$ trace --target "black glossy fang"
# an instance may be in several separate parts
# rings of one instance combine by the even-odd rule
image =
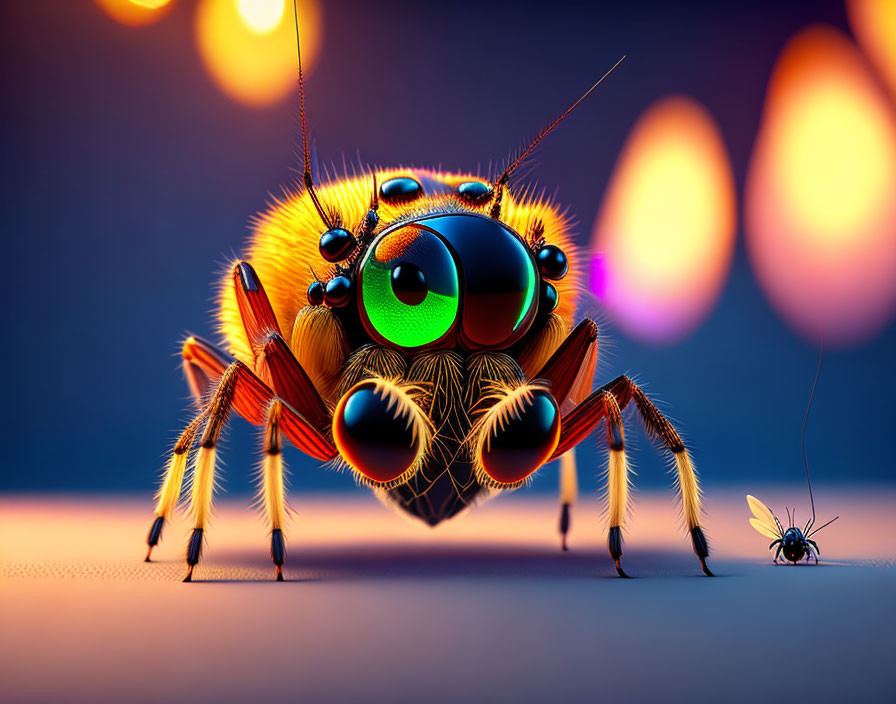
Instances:
[[[539,249],[536,255],[536,261],[543,276],[548,279],[555,280],[561,279],[567,274],[569,266],[567,257],[558,246],[547,244]]]
[[[348,303],[351,297],[352,289],[352,284],[350,279],[344,275],[340,275],[327,282],[325,290],[325,301],[328,306],[333,307],[343,307]]]
[[[457,188],[458,196],[463,200],[469,203],[476,205],[482,204],[490,198],[492,194],[492,189],[490,185],[486,183],[478,181],[468,181],[460,184]]]
[[[322,257],[329,262],[336,262],[344,260],[355,248],[357,244],[354,235],[344,228],[334,228],[323,233],[320,238],[319,245],[319,249]]]
[[[319,306],[323,304],[325,296],[325,292],[324,285],[318,281],[314,281],[309,287],[307,291],[307,299],[310,306]]]
[[[396,177],[383,182],[380,187],[380,198],[386,202],[391,203],[396,203],[407,202],[416,199],[422,192],[422,187],[420,183],[413,179],[408,177]]]
[[[377,482],[388,482],[397,478],[414,463],[417,453],[417,444],[414,431],[403,416],[396,417],[396,409],[388,395],[379,392],[375,383],[371,381],[364,381],[353,387],[340,402],[334,418],[334,438],[343,457],[357,470],[366,477]]]
[[[480,460],[483,469],[491,479],[502,484],[513,484],[523,480],[538,468],[550,455],[556,445],[560,416],[556,401],[546,390],[538,388],[531,391],[528,401],[513,413],[503,425],[498,425],[488,438],[487,444],[483,444]]]

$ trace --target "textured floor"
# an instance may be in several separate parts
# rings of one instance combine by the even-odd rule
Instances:
[[[605,551],[596,508],[586,502],[576,507],[570,553],[562,554],[556,544],[556,506],[548,497],[504,496],[434,531],[400,519],[369,498],[297,497],[300,510],[290,529],[288,582],[273,583],[264,527],[242,502],[222,502],[194,585],[179,582],[188,523],[182,517],[168,527],[156,563],[143,564],[143,542],[150,519],[147,502],[129,497],[0,497],[0,699],[4,702],[349,702],[744,701],[891,701],[896,684],[891,651],[896,620],[896,488],[850,490],[822,488],[823,509],[841,513],[842,519],[818,536],[825,559],[820,567],[775,567],[765,560],[767,541],[748,527],[742,490],[710,491],[707,503],[717,579],[703,578],[679,528],[669,494],[640,493],[627,537],[625,565],[638,579],[618,580]],[[806,507],[803,490],[752,490],[782,514],[784,501]]]

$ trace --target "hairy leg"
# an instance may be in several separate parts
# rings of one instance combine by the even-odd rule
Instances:
[[[677,470],[677,483],[680,493],[684,512],[693,547],[705,574],[713,576],[706,563],[709,552],[707,543],[699,521],[702,512],[699,485],[691,459],[678,433],[638,386],[626,376],[622,376],[599,388],[563,417],[558,445],[551,459],[557,458],[579,443],[607,414],[607,406],[603,396],[608,392],[615,398],[620,409],[624,409],[629,402],[633,401],[649,435],[661,441],[672,456]]]
[[[203,412],[188,425],[175,444],[163,481],[157,494],[157,500],[155,508],[155,517],[147,537],[148,548],[145,561],[150,563],[152,550],[160,541],[165,521],[169,520],[180,496],[184,477],[190,451],[197,432],[207,413]]]
[[[262,484],[260,492],[265,513],[271,532],[271,557],[276,569],[276,581],[283,581],[283,566],[285,559],[285,541],[283,532],[286,510],[284,486],[284,471],[282,455],[282,435],[280,424],[282,405],[280,401],[276,400],[271,403],[268,413],[264,436],[264,457],[261,475]]]
[[[194,568],[200,558],[204,533],[211,514],[214,486],[217,442],[232,406],[236,388],[236,366],[232,365],[225,372],[215,393],[210,402],[207,414],[208,418],[202,435],[193,478],[192,494],[190,504],[190,512],[193,518],[193,530],[188,543],[186,559],[188,567],[184,582],[191,581]]]

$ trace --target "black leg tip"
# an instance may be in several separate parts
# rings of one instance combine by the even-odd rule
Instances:
[[[276,580],[277,582],[281,582],[285,581],[284,576],[281,569],[278,569]]]
[[[286,553],[285,540],[281,529],[273,529],[271,535],[271,556],[274,563],[279,569],[285,561]]]
[[[199,562],[200,558],[203,540],[203,528],[194,528],[188,543],[187,554],[187,562],[191,569],[195,565]]]
[[[559,531],[565,540],[566,535],[569,531],[571,524],[571,508],[569,503],[563,503],[561,506],[561,514],[559,524]]]
[[[185,583],[192,582],[193,566],[194,565],[189,565],[187,573],[182,581]]]
[[[709,556],[709,550],[708,543],[701,527],[696,526],[690,530],[694,552],[698,557],[702,561]]]
[[[700,560],[702,569],[705,575],[709,577],[715,577],[714,573],[710,570],[706,563],[705,559],[701,558]]]
[[[147,539],[148,549],[145,561],[150,562],[150,555],[153,549],[158,543],[160,540],[165,520],[163,516],[156,516],[151,526]]]
[[[608,541],[608,552],[613,560],[617,562],[622,555],[622,543],[621,528],[618,526],[613,526],[609,528]]]
[[[627,579],[630,578],[621,566],[619,559],[616,559],[615,562],[616,569],[619,577]]]

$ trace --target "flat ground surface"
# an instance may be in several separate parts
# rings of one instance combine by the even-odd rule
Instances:
[[[434,531],[398,518],[369,497],[294,496],[300,510],[290,529],[287,583],[273,583],[262,521],[240,501],[222,501],[194,584],[181,584],[182,556],[189,525],[183,516],[167,527],[155,564],[143,564],[143,543],[151,517],[147,500],[130,497],[0,497],[0,697],[3,702],[403,702],[788,701],[893,701],[896,679],[893,657],[896,617],[896,489],[847,490],[829,487],[821,489],[824,512],[840,512],[841,520],[818,535],[824,559],[820,566],[772,566],[766,552],[767,541],[750,529],[743,490],[711,490],[706,503],[716,579],[703,578],[677,521],[669,494],[640,492],[626,537],[625,566],[637,579],[619,580],[606,553],[596,505],[584,499],[574,513],[570,553],[557,549],[555,503],[520,493],[491,502]],[[751,488],[776,511],[796,502],[805,521],[807,504],[804,492]]]

